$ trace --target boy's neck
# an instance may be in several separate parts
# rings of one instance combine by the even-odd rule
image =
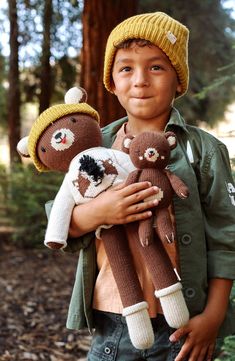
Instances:
[[[127,132],[133,134],[133,135],[137,135],[145,131],[164,131],[167,124],[170,118],[171,112],[171,108],[168,113],[158,117],[159,118],[151,119],[138,119],[134,118],[130,115],[128,115]]]

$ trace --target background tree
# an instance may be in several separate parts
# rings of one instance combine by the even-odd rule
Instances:
[[[7,77],[6,68],[6,61],[5,57],[1,54],[1,46],[0,49],[0,127],[3,127],[5,130],[7,126],[7,108],[6,93],[7,95],[6,86],[6,81]]]
[[[115,96],[111,95],[104,89],[103,80],[103,72],[104,54],[106,42],[108,36],[113,27],[126,18],[135,14],[136,14],[137,10],[138,1],[134,0],[114,0],[112,1],[100,0],[97,4],[97,0],[84,0],[84,7],[82,19],[83,29],[83,45],[81,57],[81,85],[85,88],[88,93],[89,99],[88,98],[89,104],[96,108],[99,112],[101,117],[101,125],[103,126],[112,120],[117,119],[126,114],[118,102]]]
[[[39,113],[43,112],[43,111],[49,107],[50,103],[52,87],[51,70],[50,62],[51,50],[51,29],[53,9],[52,0],[46,0],[44,1],[43,24],[43,39],[42,46],[41,69],[40,84],[39,109]]]
[[[234,66],[227,66],[234,57],[232,46],[234,42],[234,22],[229,11],[222,7],[223,2],[218,0],[193,0],[189,2],[185,0],[180,0],[176,2],[172,0],[159,1],[153,0],[131,0],[127,2],[123,0],[104,1],[86,0],[82,9],[82,1],[74,0],[17,0],[18,21],[19,33],[18,37],[19,55],[20,75],[20,86],[22,105],[28,102],[33,102],[38,106],[40,99],[44,104],[39,110],[43,109],[51,103],[62,101],[64,92],[75,83],[83,85],[89,93],[89,101],[101,114],[101,124],[103,125],[125,114],[115,97],[107,92],[103,85],[103,63],[105,46],[107,37],[114,26],[125,18],[140,12],[165,11],[188,26],[190,30],[190,45],[189,50],[190,70],[190,85],[188,95],[177,101],[176,106],[183,109],[186,120],[190,123],[196,124],[200,121],[204,121],[211,125],[223,118],[226,107],[235,97],[233,82]],[[17,73],[13,80],[17,92],[17,86]],[[1,88],[4,96],[5,85],[1,80]],[[42,60],[42,53],[46,54],[47,61]],[[51,6],[54,11],[43,11]],[[48,43],[49,32],[51,41]],[[44,75],[44,81],[39,80]]]
[[[17,144],[20,138],[20,94],[19,71],[19,63],[18,59],[19,55],[18,30],[18,22],[16,0],[8,0],[9,8],[10,32],[10,46],[9,69],[9,80],[8,103],[8,132],[10,152],[10,161],[12,166],[15,161],[19,161],[19,156],[16,150]]]
[[[76,82],[76,79],[79,75],[79,54],[82,42],[81,37],[81,13],[82,9],[77,0],[17,0],[19,7],[19,17],[18,21],[19,25],[21,78],[22,99],[23,103],[28,102],[39,103],[39,112],[48,107],[51,102],[62,101],[64,92]]]

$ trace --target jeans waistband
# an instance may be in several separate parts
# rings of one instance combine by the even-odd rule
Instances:
[[[97,310],[93,310],[94,320],[98,322],[104,322],[105,318],[107,321],[108,319],[114,322],[119,323],[126,324],[126,319],[120,314],[109,312],[101,311]],[[165,315],[159,314],[155,318],[151,318],[151,321],[153,326],[155,325],[159,326],[167,324],[164,316]]]

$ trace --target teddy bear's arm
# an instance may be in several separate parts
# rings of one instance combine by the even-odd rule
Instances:
[[[168,170],[166,171],[165,171],[168,178],[170,182],[173,189],[178,196],[183,199],[188,197],[189,193],[188,187],[185,184],[180,178]]]
[[[67,241],[70,222],[73,209],[75,205],[75,202],[69,187],[66,177],[65,177],[63,182],[57,194],[53,204],[49,219],[45,237],[44,243],[47,247],[55,249],[63,248],[67,245]]]
[[[175,239],[175,230],[171,220],[170,214],[168,208],[159,208],[161,209],[156,208],[155,213],[155,222],[154,226],[155,230],[159,237],[162,241],[163,242],[167,241],[168,243],[172,243]]]
[[[125,182],[125,184],[126,186],[132,184],[136,182],[138,182],[141,172],[141,170],[135,170],[131,172],[128,176]]]
[[[144,220],[140,220],[139,223],[139,227],[138,231],[139,235],[139,239],[142,246],[145,247],[149,245],[153,240],[153,217],[151,217]]]

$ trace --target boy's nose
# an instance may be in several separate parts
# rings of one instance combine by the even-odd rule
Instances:
[[[146,75],[142,72],[136,72],[135,76],[134,77],[134,86],[137,87],[141,87],[148,86],[149,84],[149,82]]]

